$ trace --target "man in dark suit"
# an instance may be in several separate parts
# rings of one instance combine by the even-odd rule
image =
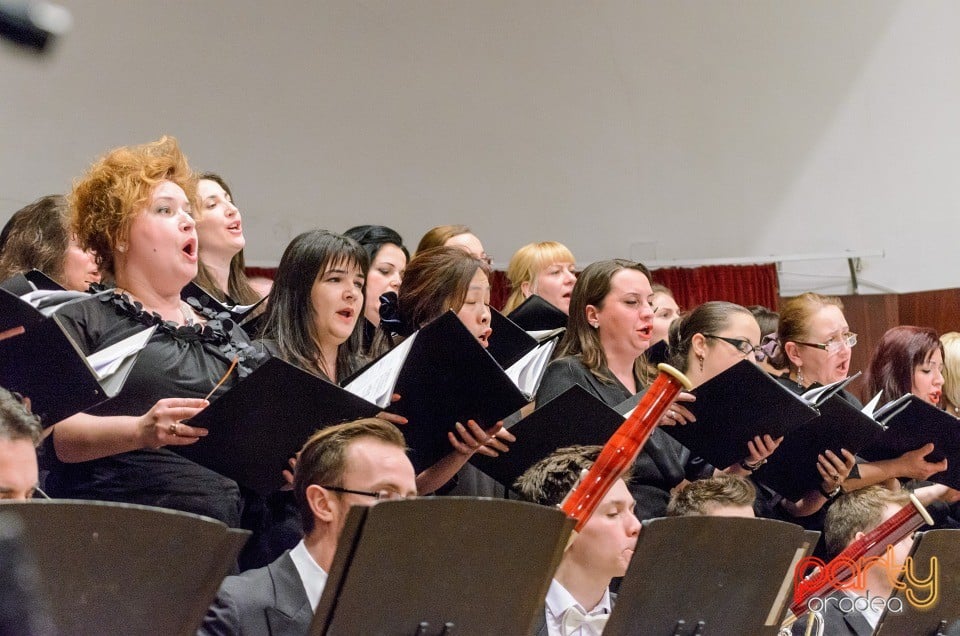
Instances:
[[[416,496],[415,472],[406,454],[404,438],[394,425],[379,419],[369,418],[323,429],[311,437],[303,447],[296,466],[293,485],[305,534],[301,542],[268,566],[229,577],[224,581],[198,633],[202,635],[242,635],[301,636],[307,634],[327,577],[348,510],[353,505],[371,505],[380,500]]]
[[[635,502],[626,485],[630,475],[626,474],[614,484],[564,554],[547,594],[544,608],[534,632],[538,636],[599,636],[611,611],[615,597],[608,591],[611,579],[625,574],[634,550],[641,525],[634,513]],[[524,500],[549,506],[558,506],[571,490],[581,472],[591,467],[601,451],[601,446],[573,446],[558,450],[526,471],[517,481],[514,488]]]
[[[888,568],[878,565],[867,568],[865,576],[866,589],[839,589],[824,598],[811,598],[807,606],[818,614],[824,628],[822,633],[832,636],[868,636],[873,633],[883,612],[883,604],[878,599],[887,599],[892,591],[892,585],[888,577]],[[904,491],[894,492],[879,486],[872,486],[842,495],[833,502],[825,515],[824,536],[828,553],[833,558],[849,545],[893,516],[905,505],[910,505],[909,495]],[[909,537],[892,546],[892,567],[901,568],[913,542]],[[809,611],[792,625],[793,635],[804,635],[810,615]]]

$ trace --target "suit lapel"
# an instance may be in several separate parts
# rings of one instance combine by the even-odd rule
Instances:
[[[858,636],[870,636],[873,634],[874,630],[860,612],[852,612],[843,615],[844,620],[853,632]]]
[[[275,605],[265,609],[270,636],[281,636],[291,634],[307,634],[313,615],[303,584],[288,552],[267,567],[274,587]]]

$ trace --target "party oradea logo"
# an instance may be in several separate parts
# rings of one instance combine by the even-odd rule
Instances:
[[[863,612],[869,609],[878,612],[885,610],[898,614],[904,612],[902,597],[891,595],[890,599],[879,596],[871,596],[867,586],[867,574],[872,569],[881,569],[894,590],[901,590],[910,605],[919,610],[928,610],[935,606],[939,597],[939,566],[937,557],[933,556],[929,560],[926,576],[918,575],[916,564],[912,557],[907,557],[902,565],[897,564],[893,546],[889,545],[882,555],[862,558],[857,560],[836,558],[828,564],[816,557],[807,557],[798,562],[794,570],[794,603],[800,602],[812,592],[829,584],[829,592],[824,596],[811,596],[806,602],[806,609],[822,614],[829,604],[834,604],[843,614],[854,611]],[[841,598],[829,598],[834,589],[848,592]],[[807,578],[803,576],[812,567],[817,568]]]

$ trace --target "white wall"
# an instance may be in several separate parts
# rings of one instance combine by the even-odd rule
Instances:
[[[75,29],[43,60],[0,46],[0,220],[39,195],[65,189],[93,158],[115,145],[143,142],[165,133],[177,135],[196,168],[219,171],[231,182],[246,221],[249,262],[274,263],[292,235],[318,225],[339,231],[362,222],[382,223],[399,229],[412,247],[431,225],[459,222],[472,226],[501,265],[521,243],[552,238],[567,243],[582,262],[619,255],[659,260],[884,249],[886,258],[865,258],[861,277],[879,288],[907,291],[960,286],[954,254],[960,170],[960,3],[947,0],[696,1],[444,0],[247,1],[59,0],[74,13]],[[849,284],[844,260],[783,265],[784,292],[810,288],[844,292]]]

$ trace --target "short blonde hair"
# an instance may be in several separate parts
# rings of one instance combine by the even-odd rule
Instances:
[[[943,374],[944,378],[943,393],[947,400],[955,407],[960,406],[960,332],[948,332],[940,336],[943,349],[944,359]]]
[[[75,182],[68,199],[71,209],[71,222],[78,241],[85,249],[95,250],[97,256],[98,266],[107,273],[114,274],[114,248],[127,239],[132,220],[149,199],[154,188],[163,181],[169,181],[181,187],[191,203],[195,200],[197,179],[191,171],[175,137],[164,136],[159,140],[142,145],[116,148],[95,162],[84,176]]]
[[[510,282],[512,290],[503,310],[504,315],[510,313],[525,300],[522,288],[523,282],[534,283],[541,272],[552,263],[563,262],[575,263],[575,259],[571,251],[563,244],[553,241],[530,243],[517,250],[510,260],[506,274]]]

